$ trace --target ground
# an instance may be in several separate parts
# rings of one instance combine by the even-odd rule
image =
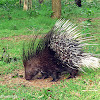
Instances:
[[[1,77],[0,84],[3,85],[7,85],[12,86],[17,85],[30,86],[28,87],[32,86],[42,88],[50,87],[55,84],[57,85],[60,84],[61,80],[63,81],[65,78],[65,76],[63,76],[56,82],[49,82],[53,79],[52,78],[42,79],[36,79],[36,78],[32,80],[28,81],[29,80],[25,80],[24,70],[16,70],[12,73],[7,75],[2,75]],[[20,77],[21,76],[23,77]]]

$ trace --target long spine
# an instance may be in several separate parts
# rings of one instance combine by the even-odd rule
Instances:
[[[84,42],[92,39],[90,38],[92,37],[82,38],[83,35],[75,29],[78,28],[68,20],[67,21],[63,20],[59,19],[61,20],[58,20],[55,24],[55,25],[53,29],[53,33],[50,39],[50,45],[49,43],[50,48],[54,50],[56,52],[56,56],[61,60],[64,65],[73,69],[77,69],[82,70],[82,67],[87,66],[85,67],[92,68],[99,68],[100,66],[100,59],[92,56],[90,54],[86,53],[83,52],[83,46],[90,45],[97,45],[95,44],[82,43],[84,40]]]

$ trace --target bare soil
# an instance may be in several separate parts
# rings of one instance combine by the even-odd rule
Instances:
[[[22,86],[22,85],[26,87],[35,86],[33,87],[45,88],[50,87],[55,84],[56,85],[60,84],[61,83],[60,79],[61,80],[63,81],[65,78],[65,76],[63,76],[56,82],[51,82],[52,78],[42,79],[36,79],[36,78],[32,80],[29,81],[25,79],[24,70],[18,70],[10,74],[6,75],[1,75],[0,78],[0,84],[2,85],[6,85],[11,86],[11,87],[15,85],[20,86],[18,85]],[[17,73],[19,75],[17,76],[19,77],[12,78],[15,76],[16,76]],[[20,77],[18,76],[22,76],[24,77]]]
[[[15,42],[17,42],[21,40],[27,40],[34,39],[36,35],[20,35],[16,36],[6,37],[0,38],[0,40],[6,40],[10,41],[15,40]],[[45,35],[38,35],[38,38],[41,38]]]

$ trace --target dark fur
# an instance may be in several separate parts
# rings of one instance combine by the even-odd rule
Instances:
[[[52,76],[53,80],[51,81],[56,81],[58,78],[59,68],[57,67],[58,65],[56,63],[55,58],[54,58],[52,53],[53,53],[50,49],[46,48],[44,50],[39,53],[39,54],[35,56],[31,59],[27,61],[24,63],[25,71],[25,76],[26,80],[29,80],[33,78],[31,77],[33,77],[40,72],[42,73],[43,78],[47,78],[48,76]]]

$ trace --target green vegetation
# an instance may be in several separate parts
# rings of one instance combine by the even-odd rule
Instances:
[[[18,84],[14,84],[14,82],[12,87],[10,83],[9,84],[5,84],[5,80],[7,79],[3,78],[7,75],[12,74],[17,70],[24,70],[21,57],[22,51],[23,42],[28,41],[30,37],[38,33],[41,35],[41,34],[45,34],[50,31],[51,27],[52,28],[56,21],[56,19],[52,19],[50,16],[52,15],[51,4],[51,0],[44,0],[44,4],[40,4],[39,5],[38,0],[34,0],[33,3],[33,9],[28,11],[23,11],[23,7],[19,7],[19,0],[0,0],[0,99],[5,100],[13,100],[11,99],[18,100],[69,100],[99,100],[100,98],[100,69],[96,70],[91,70],[85,69],[86,73],[84,73],[80,72],[78,77],[76,79],[72,79],[68,80],[66,79],[63,81],[58,85],[53,85],[52,87],[39,89],[33,86],[27,87],[26,85]],[[80,27],[78,27],[82,34],[86,33],[91,33],[91,35],[89,34],[87,35],[90,36],[92,35],[95,40],[92,40],[88,42],[91,43],[100,44],[100,4],[99,0],[93,0],[93,2],[89,3],[84,0],[82,0],[82,7],[78,7],[74,4],[73,0],[67,0],[70,3],[66,2],[65,4],[65,0],[62,0],[62,18],[69,19],[74,23],[75,23]],[[97,45],[93,46],[88,46],[84,48],[85,51],[90,53],[99,54],[100,54],[100,45]],[[6,52],[5,56],[5,62],[1,59],[5,48]],[[11,63],[7,63],[6,60],[7,56],[8,54],[11,59]],[[13,78],[16,79],[17,75]]]

